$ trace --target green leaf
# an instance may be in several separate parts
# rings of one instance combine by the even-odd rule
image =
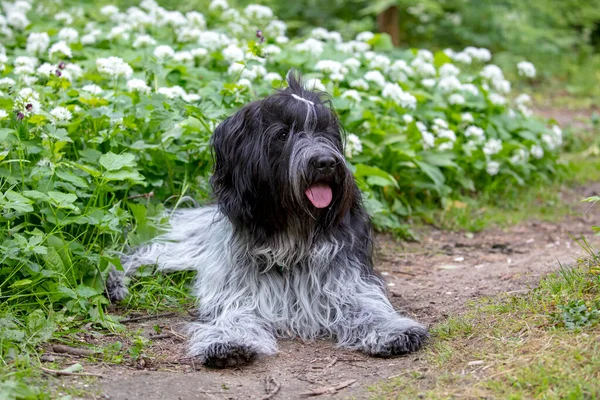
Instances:
[[[102,176],[106,179],[110,181],[118,181],[129,180],[140,183],[143,182],[144,178],[137,170],[129,170],[123,169],[125,170],[121,170],[114,172],[107,172]]]
[[[358,178],[364,178],[373,177],[377,177],[381,179],[371,180],[379,186],[386,186],[391,185],[398,188],[398,184],[394,177],[388,173],[376,167],[363,164],[355,164],[355,170],[354,175]],[[387,183],[383,184],[384,180]]]
[[[22,195],[11,190],[7,190],[4,194],[6,202],[4,203],[4,207],[10,209],[23,213],[32,212],[33,210],[32,201]]]
[[[23,279],[18,281],[17,281],[10,285],[10,287],[14,288],[24,286],[30,285],[33,281],[29,279]]]
[[[59,208],[62,208],[74,210],[80,210],[76,206],[71,204],[77,200],[77,196],[75,194],[65,193],[54,191],[48,191],[48,195],[53,205]]]
[[[420,169],[433,181],[437,189],[440,190],[442,186],[443,186],[445,182],[445,178],[441,170],[437,167],[424,162],[414,160],[415,162]]]
[[[104,154],[100,157],[99,162],[107,171],[116,171],[127,167],[132,168],[136,166],[135,157],[133,154],[129,153],[116,154],[111,152]]]
[[[83,285],[79,285],[75,290],[78,296],[86,298],[89,298],[99,294],[96,290],[88,286]]]

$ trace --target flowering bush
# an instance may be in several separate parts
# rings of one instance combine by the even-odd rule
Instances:
[[[119,260],[109,251],[136,244],[154,233],[146,217],[157,212],[146,200],[153,196],[161,202],[188,193],[201,201],[207,197],[211,160],[207,141],[216,124],[242,104],[272,92],[281,85],[291,67],[304,72],[308,87],[329,92],[347,134],[346,154],[351,168],[365,193],[367,206],[379,228],[398,229],[403,218],[452,196],[512,184],[524,184],[553,174],[563,135],[559,127],[531,118],[527,94],[512,100],[511,85],[486,49],[468,47],[460,52],[398,51],[380,52],[387,42],[383,35],[364,32],[347,41],[338,33],[316,27],[308,38],[288,38],[285,23],[275,18],[270,8],[252,4],[241,10],[230,8],[225,0],[214,0],[202,13],[165,10],[150,0],[124,10],[112,5],[65,10],[58,2],[30,3],[22,0],[4,4],[4,15],[0,15],[0,203],[5,227],[0,229],[1,264],[0,297],[24,303],[37,292],[51,293],[52,300],[101,323],[102,273]],[[535,66],[521,63],[517,70],[526,77],[535,75]]]

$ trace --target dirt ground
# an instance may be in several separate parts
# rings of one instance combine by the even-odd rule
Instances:
[[[135,363],[112,364],[83,362],[86,371],[103,375],[94,382],[72,377],[61,378],[64,386],[78,388],[87,394],[81,398],[118,399],[298,399],[317,395],[341,398],[365,399],[370,397],[368,386],[420,367],[420,353],[390,359],[370,358],[360,353],[338,350],[331,341],[318,341],[313,343],[285,340],[279,342],[280,350],[277,356],[260,359],[251,365],[240,369],[216,370],[196,366],[185,356],[186,340],[183,334],[186,323],[193,320],[192,314],[164,316],[160,318],[126,323],[128,329],[152,340]],[[546,274],[574,261],[585,253],[571,238],[585,235],[596,248],[600,248],[600,236],[593,237],[589,226],[600,223],[600,207],[577,203],[581,197],[600,194],[599,182],[578,191],[565,191],[565,199],[574,204],[577,214],[557,223],[528,221],[507,229],[492,229],[473,234],[447,232],[429,228],[420,234],[424,239],[417,243],[398,242],[385,235],[379,235],[376,268],[386,277],[392,302],[399,311],[431,326],[444,320],[448,315],[462,312],[470,300],[505,293],[514,294],[527,292]],[[106,344],[106,339],[91,335],[81,338],[89,343]],[[73,357],[49,354],[50,359],[68,364]],[[156,326],[160,326],[160,335],[156,336]]]

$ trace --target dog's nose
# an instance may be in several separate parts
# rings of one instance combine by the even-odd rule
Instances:
[[[320,156],[313,160],[313,164],[315,168],[322,172],[330,172],[334,169],[336,162],[334,158],[330,156]]]

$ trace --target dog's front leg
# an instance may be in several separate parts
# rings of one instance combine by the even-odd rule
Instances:
[[[250,362],[259,356],[274,355],[277,351],[277,345],[272,329],[250,310],[235,309],[225,311],[215,318],[205,323],[194,323],[190,328],[191,337],[190,342],[190,354],[195,357],[206,366],[220,368],[239,366]]]
[[[355,281],[354,296],[350,298],[340,308],[343,316],[335,326],[335,332],[337,336],[339,346],[355,350],[360,350],[370,355],[385,357],[409,353],[419,350],[429,337],[427,329],[416,321],[398,314],[391,305],[381,285],[376,281],[361,280]]]

